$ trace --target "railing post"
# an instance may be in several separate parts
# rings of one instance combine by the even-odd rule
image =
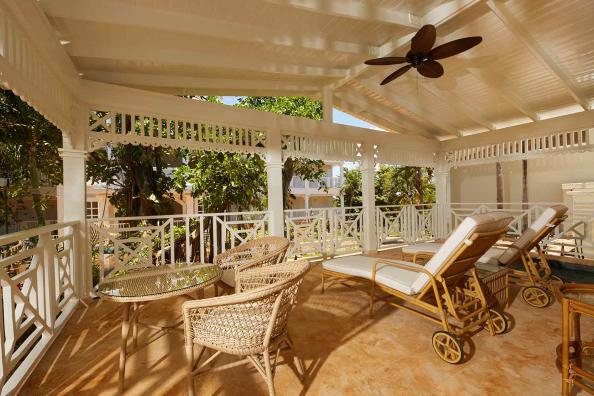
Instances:
[[[268,210],[270,218],[270,235],[284,237],[284,214],[283,191],[282,168],[283,170],[282,146],[281,131],[276,128],[271,128],[268,132],[266,143],[267,150],[266,155],[267,188],[268,200]]]
[[[364,216],[363,239],[363,252],[371,252],[377,250],[377,234],[375,218],[375,169],[374,146],[370,143],[363,143],[361,148],[362,152],[361,170],[362,174],[362,184],[363,206],[365,210]]]
[[[45,278],[43,284],[43,291],[45,306],[45,321],[49,329],[50,329],[53,333],[57,309],[57,302],[55,286],[56,284],[56,275],[59,277],[56,273],[55,256],[55,252],[51,252],[52,245],[49,233],[45,233],[38,235],[40,236],[36,246],[41,247],[42,251],[37,261],[37,265],[43,268]],[[40,306],[38,310],[42,310]]]

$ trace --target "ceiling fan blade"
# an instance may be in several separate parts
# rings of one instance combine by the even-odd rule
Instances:
[[[368,65],[390,65],[406,63],[407,62],[407,58],[403,57],[381,57],[383,58],[379,58],[367,60],[364,63]]]
[[[433,60],[427,60],[417,67],[418,72],[425,77],[432,78],[436,78],[440,77],[444,74],[444,70],[441,64]]]
[[[436,60],[445,58],[453,56],[463,52],[477,45],[482,42],[482,37],[478,36],[473,36],[459,39],[443,44],[437,47],[430,51],[429,56],[432,59]]]
[[[386,77],[381,83],[380,85],[384,85],[387,84],[405,73],[412,67],[411,65],[407,65],[400,68]]]
[[[411,41],[411,52],[415,54],[418,53],[428,53],[431,49],[435,43],[436,39],[436,28],[432,25],[424,25],[414,36]]]

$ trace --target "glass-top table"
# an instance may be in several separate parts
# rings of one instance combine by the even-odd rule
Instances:
[[[99,284],[97,292],[102,299],[120,302],[143,302],[183,295],[201,289],[214,283],[219,280],[222,274],[221,268],[214,264],[174,264],[154,267],[127,270],[123,269],[105,279]]]
[[[204,288],[217,282],[222,277],[222,269],[216,264],[189,264],[182,263],[145,268],[121,269],[107,277],[98,286],[97,293],[102,299],[116,302],[123,303],[122,332],[119,365],[119,394],[124,391],[125,366],[127,357],[139,349],[137,345],[138,328],[139,324],[154,329],[164,334],[178,329],[182,321],[166,326],[158,326],[140,323],[138,319],[142,308],[152,301],[178,296],[186,296],[190,298],[202,298]],[[128,353],[127,346],[130,329],[132,327],[132,351]],[[196,297],[190,296],[193,292],[199,293]]]

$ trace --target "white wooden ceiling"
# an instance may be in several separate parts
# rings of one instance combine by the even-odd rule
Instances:
[[[333,87],[336,107],[391,131],[407,134],[417,134],[444,140],[591,109],[594,90],[594,6],[591,0],[219,0],[40,0],[41,4],[63,45],[83,78],[175,94],[256,95],[301,95],[318,96],[324,87]],[[437,45],[462,36],[481,35],[484,42],[468,52],[442,61],[446,75],[435,80],[422,77],[413,70],[387,86],[380,87],[379,82],[396,68],[392,66],[365,66],[362,61],[373,57],[405,54],[410,46],[410,39],[417,29],[428,23],[436,25],[438,34]]]

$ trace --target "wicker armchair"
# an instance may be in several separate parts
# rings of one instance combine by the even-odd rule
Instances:
[[[280,350],[285,346],[292,350],[292,343],[288,335],[287,326],[288,315],[295,305],[298,289],[309,266],[308,261],[297,261],[270,266],[253,268],[238,274],[238,289],[242,292],[232,295],[185,302],[182,307],[184,319],[185,345],[188,364],[187,368],[188,394],[194,395],[194,376],[210,371],[218,371],[251,362],[266,381],[270,396],[275,394],[273,377]],[[239,356],[241,360],[211,368],[215,361],[223,353]],[[213,352],[206,357],[206,350]],[[200,350],[195,351],[196,344]],[[271,351],[274,355],[272,361]]]
[[[277,264],[284,261],[286,253],[290,243],[286,238],[270,236],[251,240],[236,247],[225,251],[214,258],[214,263],[220,266],[223,270],[222,280],[216,285],[231,293],[235,287],[235,280],[239,272],[247,269]]]

